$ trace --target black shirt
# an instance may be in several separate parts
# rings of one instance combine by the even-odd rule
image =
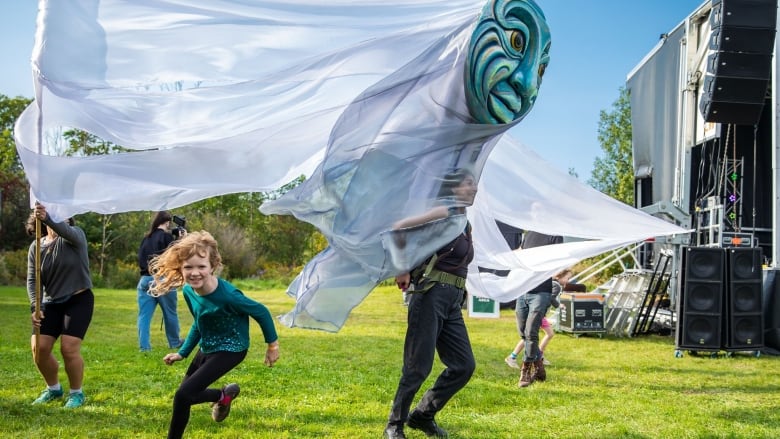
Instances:
[[[532,231],[526,231],[522,240],[521,248],[526,249],[548,245],[559,244],[563,242],[562,236],[554,235],[547,235]],[[545,292],[552,292],[553,285],[551,277],[540,284],[528,291],[528,293]]]
[[[435,265],[435,269],[464,278],[467,277],[469,263],[473,260],[474,252],[471,236],[471,226],[467,224],[466,229],[453,240],[437,252],[438,256]]]
[[[138,263],[140,270],[140,274],[143,276],[149,276],[148,267],[148,261],[154,256],[163,253],[166,248],[172,243],[174,239],[172,235],[158,228],[147,237],[144,237],[138,251]]]

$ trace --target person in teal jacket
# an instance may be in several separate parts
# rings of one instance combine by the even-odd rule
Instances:
[[[243,361],[250,345],[249,330],[249,316],[260,325],[267,345],[264,363],[271,368],[279,358],[279,342],[272,315],[264,305],[245,296],[242,292],[218,275],[222,267],[217,241],[207,231],[191,232],[175,242],[163,253],[150,261],[149,270],[154,279],[151,294],[165,294],[181,285],[185,301],[194,319],[186,339],[177,352],[168,354],[162,359],[168,366],[184,359],[199,345],[199,348],[174,396],[173,411],[167,438],[181,438],[189,420],[191,405],[208,402],[212,402],[212,418],[219,423],[228,416],[232,401],[240,394],[239,384],[231,383],[219,388],[209,388],[212,384]]]

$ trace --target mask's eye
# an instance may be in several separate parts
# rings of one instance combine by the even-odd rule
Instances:
[[[540,78],[543,77],[544,74],[546,70],[547,64],[541,64],[538,69],[538,75]]]
[[[525,34],[518,30],[514,30],[509,32],[508,37],[509,35],[509,41],[513,49],[521,53],[525,51],[526,47],[526,39]]]

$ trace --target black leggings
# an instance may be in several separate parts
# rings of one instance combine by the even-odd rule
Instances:
[[[69,335],[83,340],[85,336],[92,319],[94,310],[94,295],[90,288],[69,297],[67,301],[58,303],[49,303],[43,304],[43,309],[44,317],[41,323],[40,334],[47,335],[57,338],[62,335]]]
[[[221,396],[221,388],[207,388],[243,361],[247,354],[246,350],[239,352],[228,352],[222,351],[209,354],[204,354],[199,350],[190,365],[181,384],[175,394],[173,402],[173,413],[168,434],[168,439],[178,439],[182,437],[190,416],[191,405],[208,402],[217,402]]]

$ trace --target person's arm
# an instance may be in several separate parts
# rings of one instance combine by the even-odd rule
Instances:
[[[35,209],[35,216],[44,223],[47,227],[51,229],[68,242],[75,247],[80,247],[87,248],[87,243],[86,236],[82,229],[70,225],[67,221],[57,222],[52,221],[46,210],[46,207],[36,202]]]
[[[36,246],[33,241],[28,252],[27,277],[27,290],[28,296],[30,303],[31,311],[34,311],[35,300],[36,298],[35,285],[36,281],[35,258],[35,252]]]
[[[199,330],[197,314],[190,299],[185,291],[183,295],[186,304],[193,318],[193,322],[187,336],[177,352],[182,357],[187,357],[198,344],[201,340],[201,334]]]
[[[258,323],[263,333],[267,347],[264,362],[267,366],[272,367],[277,361],[280,355],[278,338],[273,319],[270,312],[266,306],[256,301],[245,296],[240,290],[236,289],[232,299],[237,307],[242,309]]]
[[[158,249],[160,254],[161,253],[165,250],[173,243],[175,239],[172,234],[165,232],[164,232],[162,236],[162,245],[160,249]]]
[[[177,352],[182,358],[186,358],[191,353],[201,340],[201,334],[198,327],[197,322],[193,322],[191,327],[186,338],[182,343]]]
[[[445,218],[449,215],[447,206],[437,206],[421,215],[402,219],[395,223],[392,228],[395,230],[417,226],[436,220]]]
[[[141,272],[148,271],[148,260],[147,255],[145,251],[145,245],[147,238],[146,237],[142,238],[142,239],[137,252],[137,264]]]
[[[267,366],[272,367],[276,362],[279,358],[280,354],[279,349],[279,344],[278,339],[268,344],[264,362]]]
[[[394,223],[391,229],[393,232],[393,239],[395,244],[399,249],[403,249],[406,245],[406,232],[404,229],[412,228],[436,220],[446,218],[449,213],[447,208],[443,206],[438,206],[421,215],[405,218]]]
[[[47,226],[53,230],[61,237],[75,247],[87,247],[87,241],[85,233],[78,227],[72,226],[66,221],[56,223],[51,221],[47,213],[47,218],[44,222]]]
[[[266,306],[254,300],[247,297],[239,290],[235,290],[235,293],[231,299],[233,306],[250,316],[258,323],[263,333],[265,341],[269,345],[277,340],[278,338],[273,319],[270,312]]]

